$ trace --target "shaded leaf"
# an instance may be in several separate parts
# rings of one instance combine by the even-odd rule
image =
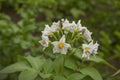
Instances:
[[[55,76],[53,80],[68,80],[63,76]]]
[[[26,58],[33,68],[39,70],[37,69],[41,69],[42,65],[44,64],[45,60],[44,58],[37,57],[27,56]]]
[[[89,60],[92,61],[97,62],[97,63],[101,62],[114,69],[116,69],[116,68],[105,60],[97,56],[91,56]]]
[[[19,80],[33,80],[37,77],[38,73],[37,71],[33,69],[28,69],[30,70],[26,70],[20,73],[19,78]]]
[[[46,74],[40,73],[38,74],[42,77],[41,78],[45,79],[51,77],[53,75],[51,74]]]
[[[53,69],[53,64],[52,60],[48,59],[48,61],[47,59],[44,65],[43,64],[44,68],[43,66],[44,72],[45,73],[50,73]]]
[[[80,73],[75,73],[71,74],[69,77],[68,75],[68,80],[79,80],[83,79],[86,75],[84,75]]]
[[[53,68],[56,73],[60,73],[62,71],[63,67],[63,62],[64,60],[63,55],[61,55],[57,58],[56,58],[53,64]]]
[[[25,62],[19,62],[14,64],[13,64],[7,67],[0,71],[0,73],[13,73],[19,71],[23,71],[30,68],[29,67]]]
[[[66,78],[67,77],[71,74],[75,72],[71,69],[67,68],[65,68],[63,74]]]
[[[71,58],[66,59],[65,63],[65,67],[70,68],[68,69],[76,70],[77,68],[76,60],[75,59],[71,57]]]
[[[93,61],[97,63],[101,63],[100,62],[105,64],[110,67],[114,69],[116,69],[116,68],[105,60],[100,57],[96,56],[90,56],[90,59],[86,59],[89,61]],[[82,60],[82,54],[81,50],[78,49],[74,55],[75,56],[80,59]]]
[[[91,67],[86,67],[88,68],[84,68],[80,70],[81,73],[87,75],[88,75],[95,80],[103,80],[100,74],[96,69]]]

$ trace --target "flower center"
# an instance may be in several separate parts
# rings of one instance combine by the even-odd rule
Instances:
[[[45,40],[41,43],[45,44],[43,45],[47,44]]]
[[[89,48],[85,48],[85,53],[89,53]]]
[[[62,49],[64,45],[64,43],[60,42],[58,46],[59,46],[60,49]]]

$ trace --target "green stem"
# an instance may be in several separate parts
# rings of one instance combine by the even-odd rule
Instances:
[[[53,33],[52,36],[53,36],[56,41],[57,39],[57,38]]]
[[[72,40],[75,34],[75,32],[73,32],[72,35],[71,40]]]
[[[80,48],[82,48],[82,46],[77,47]]]
[[[63,32],[61,28],[60,31],[63,36]]]
[[[76,41],[74,40],[78,40],[83,37],[79,34],[77,35],[72,39],[71,38],[71,43],[74,43]]]
[[[63,55],[63,62],[60,73],[62,76],[63,70],[64,72],[64,68],[66,57],[66,55]]]
[[[61,32],[57,32],[59,37],[60,38],[61,38],[60,33]]]

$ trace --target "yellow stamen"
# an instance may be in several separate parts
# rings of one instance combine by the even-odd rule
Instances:
[[[59,46],[60,49],[62,49],[64,45],[64,43],[60,42],[58,46]]]
[[[47,44],[45,40],[41,43],[46,44]]]
[[[89,53],[89,48],[85,48],[85,53]]]

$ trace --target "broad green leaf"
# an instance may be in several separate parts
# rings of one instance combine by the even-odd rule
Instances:
[[[35,79],[33,80],[44,80],[42,78],[38,77]]]
[[[62,72],[63,68],[63,62],[64,60],[63,55],[61,55],[57,58],[56,58],[53,64],[53,68],[56,73],[58,73]]]
[[[86,76],[81,80],[93,80],[90,76]]]
[[[75,73],[71,74],[69,77],[68,75],[68,80],[79,80],[83,79],[86,75],[84,75],[80,73]]]
[[[68,80],[63,76],[55,76],[53,80]]]
[[[112,65],[108,63],[108,62],[101,58],[97,56],[90,56],[90,60],[89,58],[88,61],[93,61],[97,63],[101,63],[100,62],[105,64],[110,67],[114,69],[117,69]],[[78,49],[75,54],[74,54],[77,58],[82,59],[82,54],[81,50]]]
[[[40,76],[44,79],[46,79],[52,76],[52,74],[47,74],[39,73]]]
[[[99,63],[100,62],[104,62],[104,59],[101,58],[97,56],[91,56],[89,60],[92,61]]]
[[[19,80],[33,80],[37,77],[38,73],[39,72],[34,69],[28,69],[30,70],[26,70],[20,73],[19,78]]]
[[[43,64],[44,68],[43,66],[44,72],[45,73],[50,73],[53,69],[53,64],[52,60],[48,59],[47,61],[46,59],[44,66]]]
[[[63,74],[66,78],[67,77],[73,73],[75,72],[71,69],[67,68],[65,68]]]
[[[93,79],[96,80],[103,80],[100,74],[96,69],[91,67],[86,67],[88,68],[84,68],[79,71],[83,74],[88,75]]]
[[[23,71],[30,68],[27,64],[28,63],[23,62],[20,62],[13,64],[7,67],[0,71],[0,73],[13,73],[19,71]]]
[[[120,68],[117,72],[112,75],[112,76],[116,76],[116,75],[120,74]]]
[[[27,57],[26,58],[33,68],[39,70],[37,69],[41,69],[41,68],[45,61],[46,60],[41,57],[42,58],[38,57],[35,57],[29,56]]]
[[[71,57],[65,60],[65,67],[70,68],[68,69],[76,70],[77,68],[76,60],[73,58]]]
[[[89,60],[92,61],[99,63],[101,62],[114,69],[117,69],[115,67],[103,59],[97,56],[91,56]]]
[[[76,57],[80,59],[82,59],[82,56],[83,52],[79,49],[77,49],[74,55]]]

